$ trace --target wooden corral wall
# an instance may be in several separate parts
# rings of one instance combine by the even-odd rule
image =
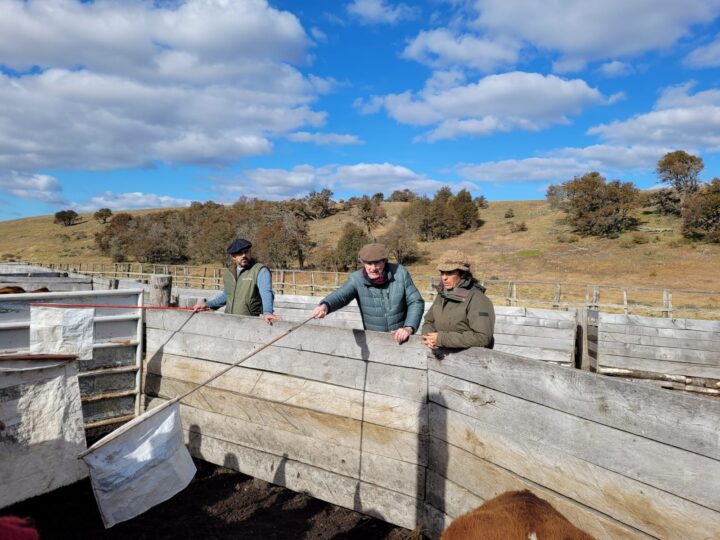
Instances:
[[[527,488],[549,501],[577,525],[599,538],[714,538],[720,529],[720,446],[720,401],[701,396],[657,391],[652,387],[482,348],[444,355],[441,360],[427,354],[416,336],[400,347],[386,334],[308,324],[187,398],[182,407],[185,434],[193,455],[336,504],[364,512],[411,529],[420,523],[434,539],[450,519],[505,490]],[[290,328],[290,322],[280,322],[271,327],[256,318],[230,316],[214,313],[148,312],[145,391],[151,407],[180,394]]]
[[[142,314],[137,307],[142,304],[142,290],[129,290],[9,294],[0,296],[0,354],[28,353],[30,344],[30,304],[36,302],[74,304],[94,304],[127,305],[128,309],[96,308],[94,319],[92,360],[79,360],[79,378],[85,427],[88,437],[94,438],[115,428],[118,424],[133,418],[139,410],[140,372],[142,353]]]
[[[52,292],[71,291],[88,291],[93,289],[93,277],[70,277],[49,273],[33,273],[24,275],[8,274],[0,274],[0,287],[8,287],[12,286],[21,287],[27,292],[45,287]]]
[[[495,350],[558,363],[565,365],[574,365],[576,341],[577,315],[576,310],[562,311],[519,307],[495,306],[496,317],[495,332]],[[318,302],[318,297],[277,295],[275,305],[276,313],[288,321],[299,321],[307,318]],[[350,328],[363,328],[357,303],[353,301],[350,305],[327,316],[321,324],[332,326]],[[429,310],[432,303],[426,303],[425,311]]]
[[[720,395],[720,321],[708,321],[689,319],[663,319],[631,315],[620,315],[599,313],[598,352],[598,371],[605,374],[647,380],[666,387]]]

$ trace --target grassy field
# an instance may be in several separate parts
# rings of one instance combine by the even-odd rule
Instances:
[[[719,291],[720,245],[691,243],[681,237],[679,220],[639,211],[640,228],[673,229],[669,232],[631,231],[616,239],[580,237],[572,233],[569,226],[563,222],[563,214],[550,208],[546,201],[501,201],[492,203],[480,213],[484,223],[480,228],[452,239],[419,244],[424,256],[410,267],[415,276],[435,275],[433,260],[447,249],[462,249],[471,257],[475,274],[485,279],[513,280],[521,282],[536,281],[559,281],[569,288],[573,282],[581,288],[588,284],[617,286],[617,300],[621,297],[620,287],[643,287]],[[0,222],[0,260],[52,261],[76,263],[81,262],[112,262],[96,250],[93,235],[103,227],[88,214],[82,214],[81,222],[68,228],[54,224],[52,215]],[[352,212],[340,212],[328,218],[310,224],[311,235],[319,246],[334,246],[345,223],[357,220]],[[405,203],[384,203],[389,219],[374,235],[380,237],[404,208]],[[510,221],[526,223],[528,231],[514,233],[510,231]],[[683,298],[674,293],[674,304],[691,304],[699,299]],[[703,302],[720,303],[720,294],[715,298],[704,298]],[[510,207],[515,212],[512,220],[503,217]],[[520,287],[530,288],[534,286],[520,283]],[[154,210],[144,210],[131,213],[146,213]]]

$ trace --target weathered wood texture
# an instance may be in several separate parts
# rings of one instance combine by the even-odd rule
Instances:
[[[598,371],[613,373],[618,369],[629,370],[621,376],[633,378],[632,371],[646,372],[643,377],[648,378],[650,373],[689,377],[688,385],[720,389],[720,321],[704,321],[689,319],[671,319],[601,313],[599,318]],[[693,380],[698,378],[711,380]]]
[[[720,432],[720,401],[686,394],[660,393],[648,385],[620,380],[501,352],[478,349],[448,354],[441,360],[427,355],[416,336],[400,347],[386,334],[308,324],[184,400],[181,408],[187,440],[194,455],[409,528],[421,524],[435,538],[453,518],[505,490],[527,488],[548,501],[580,527],[599,538],[713,538],[720,529]],[[258,319],[209,313],[158,312],[148,314],[145,391],[151,407],[177,396],[291,327],[287,321],[270,326]],[[564,323],[567,318],[545,319],[543,324]],[[508,316],[528,318],[530,310]]]
[[[573,364],[575,359],[577,315],[576,311],[562,311],[519,307],[495,306],[496,315],[495,334],[495,350],[532,358],[551,361],[568,365]],[[278,295],[275,305],[277,314],[289,321],[300,321],[308,317],[312,309],[320,301],[317,297]],[[350,305],[321,319],[312,322],[319,325],[363,329],[358,305],[353,301]],[[430,309],[431,303],[426,303],[425,310]]]

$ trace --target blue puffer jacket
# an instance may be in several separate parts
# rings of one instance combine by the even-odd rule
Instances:
[[[369,330],[386,332],[408,326],[417,332],[424,310],[424,301],[406,269],[402,265],[387,263],[384,270],[385,282],[381,285],[374,285],[370,279],[365,276],[362,269],[352,273],[345,284],[322,300],[321,303],[327,304],[329,313],[338,310],[350,303],[353,299],[357,300],[365,329]]]

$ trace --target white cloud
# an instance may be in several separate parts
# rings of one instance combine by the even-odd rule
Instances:
[[[368,24],[394,24],[402,20],[418,18],[419,13],[419,9],[403,3],[395,5],[390,5],[383,0],[353,0],[346,8],[348,13],[359,18],[361,22]]]
[[[588,130],[587,134],[596,135],[613,144],[659,146],[689,150],[694,148],[703,150],[716,151],[720,150],[720,90],[710,90],[689,94],[695,83],[691,82],[665,89],[656,103],[653,111],[642,114],[638,114],[627,120],[597,125]]]
[[[72,207],[85,212],[92,211],[102,208],[109,208],[113,210],[124,210],[148,208],[161,208],[189,206],[193,201],[150,193],[137,192],[115,193],[107,191],[100,195],[92,197],[89,201],[83,202],[75,202],[71,203]]]
[[[518,53],[521,46],[520,41],[509,39],[499,39],[495,40],[477,37],[469,34],[455,35],[448,29],[442,28],[436,30],[420,32],[404,49],[402,56],[438,68],[460,65],[483,71],[491,71],[503,66],[514,66],[518,60]]]
[[[538,181],[561,182],[591,171],[598,171],[607,175],[620,171],[653,169],[658,160],[670,149],[661,147],[643,146],[629,147],[605,145],[592,145],[584,148],[569,147],[555,150],[539,157],[506,160],[476,164],[464,164],[457,167],[460,175],[470,180],[480,182],[515,182]]]
[[[36,200],[51,203],[61,203],[65,201],[61,194],[62,188],[57,179],[51,176],[39,174],[25,175],[13,172],[5,177],[0,178],[0,189],[6,190],[9,194],[22,199]]]
[[[706,23],[716,18],[720,9],[720,0],[687,0],[683,2],[647,0],[607,0],[603,2],[586,2],[574,0],[555,0],[551,5],[533,0],[475,0],[474,5],[478,15],[474,23],[478,30],[523,40],[539,49],[557,51],[562,55],[554,67],[558,71],[573,71],[582,69],[586,62],[639,54],[647,51],[667,48],[689,32],[692,25]]]
[[[477,83],[447,88],[428,86],[416,95],[409,92],[388,95],[383,98],[383,104],[389,115],[401,123],[413,125],[427,125],[438,124],[436,128],[423,136],[429,141],[433,141],[467,135],[487,135],[494,132],[517,130],[538,130],[550,125],[568,123],[570,115],[579,114],[585,107],[606,102],[606,98],[596,89],[590,87],[581,79],[566,80],[552,75],[544,76],[536,73],[512,72],[483,77]]]
[[[612,78],[617,77],[621,77],[629,75],[633,73],[633,69],[631,65],[617,60],[613,60],[605,63],[600,66],[599,70],[604,76]]]
[[[292,65],[306,62],[310,41],[295,15],[271,8],[265,0],[190,0],[180,3],[129,2],[79,2],[72,0],[0,0],[0,63],[21,73],[17,77],[0,73],[0,176],[11,170],[34,171],[45,168],[105,169],[146,166],[156,161],[203,164],[232,162],[244,156],[268,154],[272,149],[272,139],[300,129],[324,125],[326,114],[311,109],[319,93],[332,91],[337,85],[335,80],[304,75]]]
[[[459,183],[438,180],[416,172],[406,167],[387,163],[359,163],[351,165],[340,165],[334,164],[319,168],[308,165],[300,165],[289,170],[283,169],[268,169],[262,168],[245,171],[242,178],[230,181],[224,181],[213,186],[213,190],[226,194],[229,201],[234,196],[241,195],[266,199],[283,199],[303,197],[310,191],[326,188],[347,190],[362,194],[370,194],[382,192],[388,195],[393,191],[407,188],[419,193],[433,193],[445,185],[451,185],[455,190],[465,188],[472,190],[478,188],[474,184],[464,181]]]
[[[319,145],[341,145],[362,144],[363,142],[360,138],[354,135],[346,134],[297,132],[289,135],[287,138],[295,142],[310,142]]]
[[[690,67],[697,68],[716,67],[720,66],[720,36],[717,36],[713,42],[697,48],[687,55],[683,62]]]

